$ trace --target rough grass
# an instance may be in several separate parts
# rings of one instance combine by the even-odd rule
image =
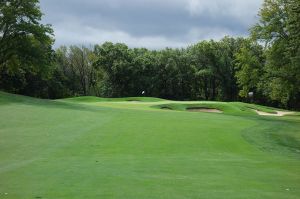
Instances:
[[[299,156],[300,136],[300,118],[297,113],[293,116],[286,116],[278,118],[257,115],[246,103],[199,102],[179,102],[142,98],[134,98],[134,102],[127,102],[128,98],[122,99],[107,99],[88,97],[55,101],[43,100],[8,94],[0,92],[0,198],[59,198],[64,199],[95,198],[121,198],[140,199],[144,198],[163,199],[201,198],[206,199],[255,199],[259,198],[270,199],[298,199],[300,195],[300,160]],[[184,110],[194,104],[223,110],[223,114],[207,113],[192,113]],[[168,105],[174,110],[161,110],[160,107]],[[269,110],[274,108],[264,107]]]

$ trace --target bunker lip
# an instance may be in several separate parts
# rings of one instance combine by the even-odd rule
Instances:
[[[265,116],[275,116],[279,117],[292,114],[295,112],[283,111],[274,111],[277,113],[269,113],[261,111],[254,109],[253,109],[258,115]]]
[[[189,107],[185,109],[190,112],[199,112],[214,113],[222,113],[224,112],[218,109],[213,108],[199,107]]]
[[[128,102],[142,102],[139,100],[125,100]]]
[[[173,110],[173,109],[169,107],[164,106],[159,109],[166,110]]]

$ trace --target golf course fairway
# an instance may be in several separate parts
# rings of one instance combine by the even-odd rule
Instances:
[[[281,117],[257,115],[257,110],[275,115],[277,109],[238,102],[183,102],[169,101],[156,98],[130,98],[108,99],[92,97],[83,97],[58,100],[43,100],[0,92],[0,199],[104,199],[108,198],[145,199],[300,199],[300,115],[298,111]],[[206,110],[213,112],[201,112],[202,108]]]

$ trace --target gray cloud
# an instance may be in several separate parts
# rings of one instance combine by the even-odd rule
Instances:
[[[119,42],[125,43],[132,47],[164,48],[165,47],[183,47],[203,39],[220,39],[226,35],[237,36],[244,36],[248,34],[248,28],[257,21],[257,13],[263,0],[169,0],[78,0],[41,0],[41,7],[44,14],[43,22],[52,24],[55,32],[56,46],[62,45],[79,44],[91,44],[102,43],[106,41]]]

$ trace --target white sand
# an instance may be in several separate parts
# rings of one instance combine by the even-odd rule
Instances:
[[[217,109],[213,109],[203,108],[189,108],[191,109],[187,109],[187,111],[194,112],[200,112],[215,113],[223,113],[223,112]]]
[[[276,113],[269,113],[261,111],[255,110],[255,111],[258,115],[267,116],[280,116],[278,117],[288,115],[290,114],[292,114],[295,112],[281,111],[276,111]]]

